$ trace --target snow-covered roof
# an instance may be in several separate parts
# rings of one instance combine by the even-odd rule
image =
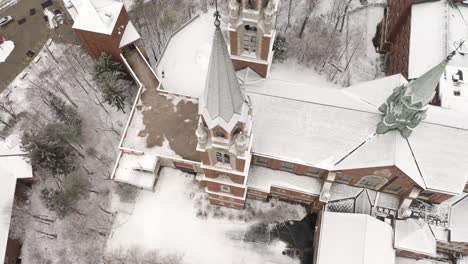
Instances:
[[[258,154],[308,165],[325,169],[333,169],[334,164],[340,160],[372,136],[375,132],[375,127],[381,119],[380,115],[350,109],[290,99],[262,94],[248,93],[252,103],[254,119],[252,131],[255,136],[252,151]]]
[[[395,254],[392,243],[392,229],[390,225],[368,215],[360,214],[336,213],[324,211],[323,213],[317,256],[317,264],[343,263],[352,264],[372,264],[376,263],[383,264],[395,264]]]
[[[24,152],[21,151],[19,147],[19,137],[16,135],[11,135],[4,141],[0,141],[0,221],[0,260],[5,259],[5,254],[9,231],[13,203],[17,179],[22,178],[32,178],[32,169],[29,163],[23,158]]]
[[[421,187],[425,188],[424,180],[418,170],[417,164],[415,163],[411,149],[406,139],[402,137],[398,131],[391,131],[382,135],[376,135],[366,142],[344,160],[336,165],[335,169],[342,170],[357,168],[366,168],[390,166],[395,165]]]
[[[467,226],[468,220],[468,194],[464,194],[462,198],[452,204],[450,212],[450,222],[449,226],[450,232],[450,239],[451,241],[468,243],[468,224]]]
[[[6,60],[14,49],[15,47],[15,45],[13,41],[7,40],[9,41],[5,41],[1,44],[0,45],[0,63],[2,63],[6,61]]]
[[[135,27],[131,21],[129,21],[122,36],[119,46],[119,48],[121,48],[128,45],[140,39],[141,37],[137,31]]]
[[[382,119],[382,114],[378,109],[397,86],[407,84],[407,80],[400,74],[343,88],[330,83],[312,70],[291,61],[273,64],[268,79],[248,79],[248,69],[239,71],[237,76],[244,76],[241,87],[250,99],[253,111],[252,132],[255,138],[253,142],[252,151],[259,155],[330,170],[349,169],[380,166],[396,166],[421,187],[448,194],[460,194],[468,177],[468,152],[462,152],[468,145],[468,116],[453,110],[428,105],[427,116],[415,130],[409,139],[405,140],[397,133],[390,132],[384,135],[376,135],[376,126]],[[195,97],[200,97],[204,90],[214,29],[212,15],[203,14],[188,23],[173,35],[157,67],[157,73],[162,77],[164,91]],[[429,66],[427,71],[447,56],[444,50],[444,55]],[[450,63],[457,61],[460,56],[455,56]],[[185,78],[179,78],[183,72]],[[425,55],[422,60],[428,60]]]
[[[156,67],[156,72],[160,78],[162,85],[162,89],[178,94],[199,98],[203,94],[211,52],[214,30],[212,13],[208,12],[196,17],[188,22],[172,35],[166,46]],[[181,77],[183,72],[183,79]]]
[[[159,158],[157,156],[148,154],[138,155],[126,153],[124,152],[120,158],[119,163],[119,167],[116,171],[114,176],[114,180],[121,182],[130,184],[139,187],[147,189],[153,189],[157,176],[157,171],[155,171],[159,162]]]
[[[415,160],[420,170],[426,185],[428,189],[451,194],[461,194],[468,179],[468,152],[464,151],[468,148],[468,130],[461,129],[440,125],[430,124],[423,122],[414,130],[412,137],[407,138],[413,152]]]
[[[453,8],[445,1],[428,1],[424,3],[414,4],[411,11],[411,25],[409,55],[408,76],[411,80],[420,76],[437,64],[451,51],[455,49],[460,40],[467,40],[466,19],[468,19],[468,8],[464,5],[457,5]],[[464,67],[468,67],[468,59],[464,56],[459,55],[454,57],[449,64]],[[468,52],[466,43],[460,52]]]
[[[442,262],[430,259],[420,259],[418,260],[410,258],[400,257],[396,257],[395,264],[446,264],[449,262]]]
[[[0,166],[9,170],[12,175],[16,178],[20,179],[25,178],[32,178],[32,169],[30,165],[25,158],[25,154],[20,148],[20,140],[17,134],[10,135],[5,141],[0,141]]]
[[[269,193],[272,186],[295,190],[310,194],[316,195],[320,193],[322,186],[322,180],[318,178],[305,176],[301,176],[296,174],[283,171],[279,170],[274,170],[267,168],[259,166],[251,166],[247,185],[250,188],[254,188],[261,191]]]
[[[117,1],[111,0],[71,0],[78,13],[74,21],[73,28],[102,34],[111,35],[114,29],[119,16],[123,7],[123,3]]]
[[[410,218],[405,220],[396,220],[395,225],[395,234],[394,245],[396,249],[408,251],[428,256],[436,256],[436,240],[428,224],[421,219],[416,219]]]

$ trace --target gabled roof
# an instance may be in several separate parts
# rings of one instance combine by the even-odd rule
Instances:
[[[371,216],[362,214],[336,213],[324,211],[323,213],[317,256],[317,264],[333,264],[337,263],[356,264],[394,264],[395,260],[395,254],[392,243],[392,229],[390,225]]]
[[[358,168],[366,168],[390,166],[396,166],[422,188],[426,186],[413,157],[412,151],[406,139],[401,136],[398,131],[389,131],[388,133],[381,135],[377,134],[367,141],[346,158],[335,166],[334,170],[342,170]]]
[[[394,245],[396,249],[404,250],[428,256],[436,256],[436,240],[428,224],[420,219],[416,219],[410,218],[405,220],[396,220],[395,225],[395,238]]]
[[[223,35],[218,25],[215,30],[209,65],[207,74],[205,90],[201,105],[200,113],[204,115],[205,121],[221,119],[222,123],[229,123],[233,119],[234,115],[242,115],[243,111],[243,107],[246,100],[244,95],[239,86],[239,84]]]
[[[119,16],[121,11],[123,7],[123,3],[112,0],[71,0],[78,13],[74,21],[73,28],[107,35],[111,35],[114,29]]]

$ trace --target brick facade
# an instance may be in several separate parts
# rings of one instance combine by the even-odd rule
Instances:
[[[285,162],[283,161],[270,158],[262,158],[264,157],[254,155],[252,160],[255,165],[267,167],[276,170],[281,169],[283,163],[288,163],[293,165],[293,169],[288,172],[294,173],[300,175],[305,175],[313,169],[320,170],[320,171],[316,177],[318,177],[323,178],[327,173],[327,171],[304,165],[289,162]],[[266,163],[260,163],[258,159],[262,159],[266,160]]]
[[[264,78],[266,78],[268,72],[268,68],[269,68],[268,64],[258,63],[253,62],[249,61],[242,60],[232,59],[233,64],[236,71],[249,67],[253,70],[258,74]]]
[[[125,8],[122,8],[113,31],[110,35],[103,34],[82,30],[78,29],[74,29],[76,33],[79,37],[83,46],[93,58],[97,58],[104,52],[111,55],[114,60],[121,61],[120,55],[122,51],[119,47],[122,36],[129,21],[129,18]],[[124,28],[119,27],[124,25]],[[121,34],[118,34],[120,30]]]
[[[5,260],[4,260],[6,264],[15,263],[19,263],[19,258],[21,255],[21,244],[19,241],[15,240],[9,238],[7,241],[7,245],[5,255]]]
[[[266,37],[265,35],[262,39],[262,44],[260,56],[261,59],[267,61],[269,57],[270,51],[271,37]]]
[[[244,176],[240,175],[232,174],[214,170],[204,169],[205,176],[208,178],[215,179],[222,175],[223,177],[227,177],[228,179],[234,183],[239,184],[244,184],[245,178]]]
[[[229,31],[230,33],[230,49],[231,55],[239,55],[238,52],[238,43],[237,41],[238,35],[236,31]]]
[[[414,1],[412,0],[387,0],[387,8],[385,9],[384,18],[381,25],[381,31],[379,51],[383,53],[387,52],[386,65],[386,71],[387,75],[391,75],[401,73],[406,78],[408,78],[408,62],[411,19],[411,7]]]

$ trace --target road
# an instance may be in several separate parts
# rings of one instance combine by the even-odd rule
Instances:
[[[47,23],[44,19],[41,4],[44,0],[20,0],[17,4],[7,9],[0,12],[0,18],[9,15],[14,17],[15,21],[0,29],[0,36],[4,37],[8,40],[12,40],[15,44],[15,49],[4,63],[0,63],[0,92],[4,90],[13,79],[33,60],[35,56],[31,57],[27,55],[28,51],[32,51],[36,54],[41,50],[47,39],[52,38],[57,41],[64,42],[75,42],[76,40],[71,28],[72,21],[66,20],[65,24],[54,30],[49,28]],[[51,8],[53,10],[59,9],[64,10],[62,3],[57,0],[53,0]],[[20,25],[18,21],[25,18],[26,22]],[[30,10],[35,8],[35,14],[31,16]],[[61,12],[66,14],[66,11]],[[68,18],[68,13],[65,17]]]

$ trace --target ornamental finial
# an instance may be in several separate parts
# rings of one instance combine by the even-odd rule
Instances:
[[[216,11],[214,13],[215,20],[214,25],[217,27],[219,27],[221,23],[220,20],[221,15],[219,13],[218,9],[217,0],[215,0],[215,9]]]

